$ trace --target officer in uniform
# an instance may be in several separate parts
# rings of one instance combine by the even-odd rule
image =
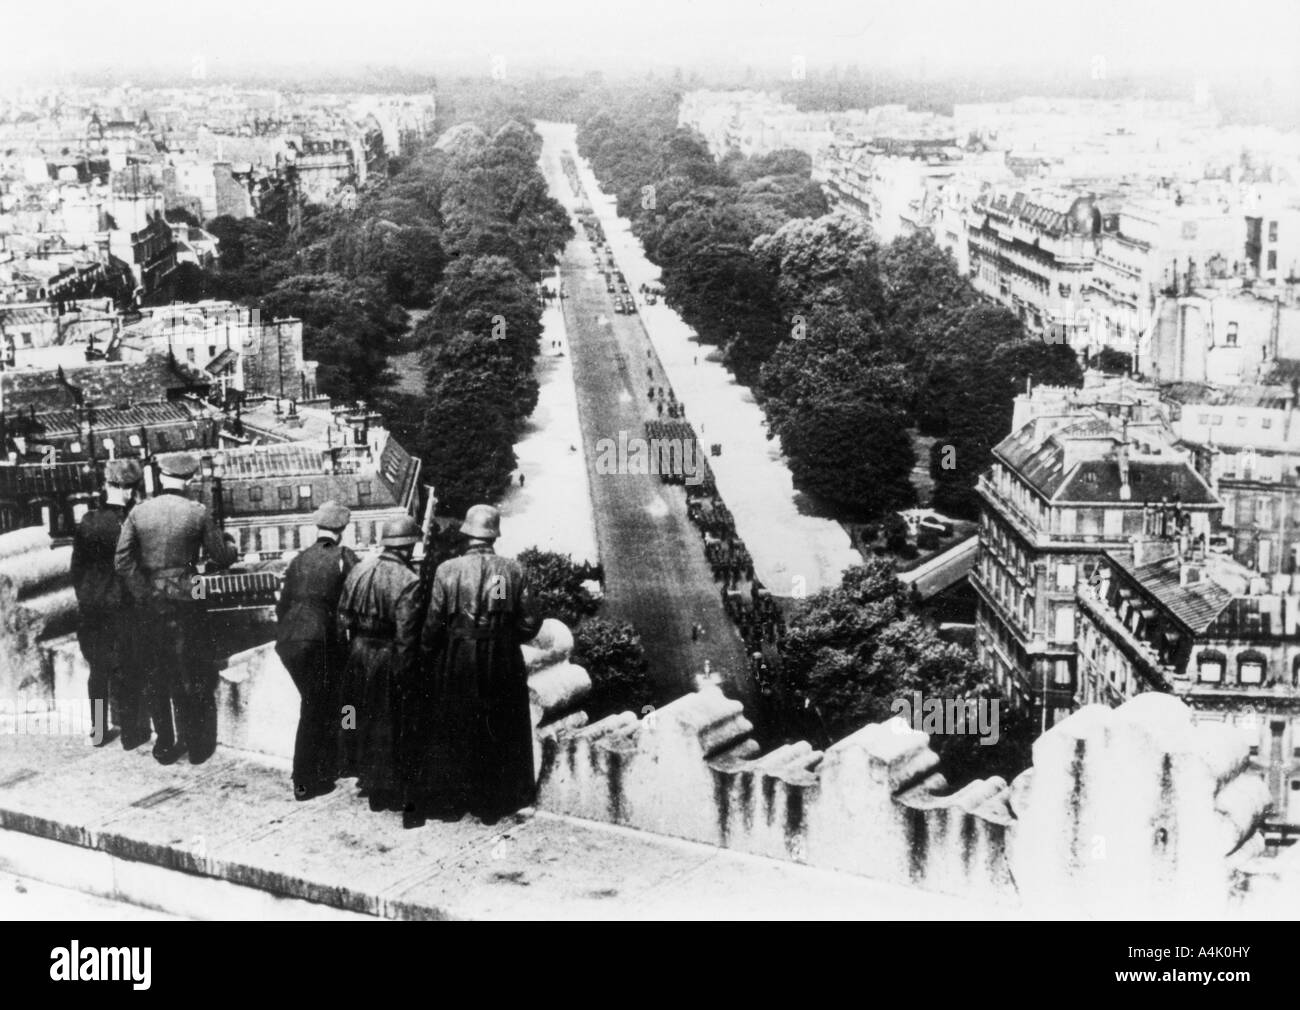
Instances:
[[[205,762],[215,750],[217,736],[215,693],[217,671],[211,643],[203,642],[205,619],[197,591],[197,566],[201,550],[216,566],[227,567],[239,557],[232,537],[224,537],[206,507],[185,497],[185,487],[198,468],[198,460],[189,453],[175,453],[159,458],[161,493],[137,506],[124,521],[116,552],[115,566],[136,606],[147,608],[156,634],[150,648],[140,650],[147,681],[150,713],[157,738],[152,754],[162,764],[172,764],[188,750],[192,764]],[[174,700],[175,726],[171,715]]]
[[[420,539],[420,529],[408,515],[385,522],[381,538],[382,553],[362,561],[347,575],[339,602],[339,628],[349,636],[349,653],[342,680],[344,774],[356,774],[359,788],[368,794],[371,810],[400,809],[402,784],[398,763],[401,690],[411,679],[419,643],[421,612],[419,577],[410,565],[414,546]]]
[[[71,576],[78,603],[78,642],[89,669],[89,692],[92,716],[92,737],[97,747],[113,740],[117,731],[110,728],[109,696],[114,697],[116,722],[120,725],[123,745],[128,751],[150,739],[149,722],[142,703],[142,685],[131,645],[134,622],[128,608],[129,601],[115,567],[115,553],[123,522],[134,500],[135,490],[142,478],[142,468],[133,460],[113,459],[105,465],[104,506],[85,514],[75,530],[71,563]]]
[[[319,533],[316,543],[298,554],[288,566],[276,610],[278,620],[276,650],[300,693],[300,715],[294,750],[293,779],[296,800],[307,800],[332,791],[339,771],[339,745],[341,676],[346,654],[337,626],[337,606],[345,579],[359,558],[339,541],[351,518],[348,508],[329,500],[311,517]]]

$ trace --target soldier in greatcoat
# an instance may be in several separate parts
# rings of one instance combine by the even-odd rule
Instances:
[[[414,546],[420,539],[420,529],[409,516],[385,522],[381,538],[382,553],[358,563],[347,575],[338,605],[339,629],[349,636],[349,652],[344,670],[342,691],[344,772],[357,775],[359,789],[368,794],[372,810],[400,809],[402,785],[398,766],[398,738],[401,715],[400,688],[410,681],[418,647],[421,615],[418,576],[410,564]]]
[[[350,521],[350,510],[335,501],[328,501],[311,517],[318,533],[316,542],[297,555],[288,566],[276,608],[277,620],[276,650],[300,694],[300,711],[295,743],[292,774],[296,800],[307,800],[332,791],[339,773],[342,672],[347,652],[338,628],[337,609],[345,579],[359,560],[353,551],[339,542]]]
[[[476,505],[469,510],[460,531],[469,539],[463,556],[443,562],[434,573],[422,635],[420,681],[409,690],[412,710],[408,723],[408,826],[418,825],[425,813],[451,817],[466,809],[488,824],[531,803],[534,795],[533,734],[526,669],[520,645],[537,636],[541,623],[521,564],[495,554],[492,546],[500,534],[500,513],[490,505]]]

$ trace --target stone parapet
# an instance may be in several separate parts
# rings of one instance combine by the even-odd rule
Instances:
[[[980,780],[954,791],[942,776],[928,737],[897,720],[866,726],[822,753],[801,742],[759,755],[740,705],[710,687],[638,719],[627,713],[584,727],[544,730],[539,803],[543,809],[985,901],[1016,905],[1036,915],[1080,917],[1222,917],[1245,908],[1244,866],[1263,849],[1257,830],[1269,801],[1263,779],[1248,769],[1246,747],[1218,727],[1194,725],[1187,707],[1171,695],[1144,695],[1117,709],[1086,707],[1049,731],[1035,745],[1033,767],[1009,786],[1001,779]]]
[[[42,644],[44,640],[71,631],[75,622],[76,603],[70,580],[71,547],[56,547],[44,528],[28,528],[0,535],[0,697],[26,703],[51,701],[53,694],[53,685]]]
[[[279,759],[292,759],[299,701],[299,694],[271,642],[231,655],[220,670],[217,692],[219,743],[225,747]],[[573,636],[561,622],[547,619],[535,647],[525,647],[534,726],[552,730],[550,723],[558,719],[568,729],[585,723],[585,714],[573,709],[590,690],[591,682],[585,670],[568,661]],[[49,694],[55,698],[86,699],[88,670],[73,634],[43,642]],[[534,754],[540,764],[540,737]]]

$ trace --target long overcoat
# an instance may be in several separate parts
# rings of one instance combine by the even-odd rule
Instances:
[[[409,681],[419,640],[420,616],[418,576],[400,555],[387,551],[357,564],[347,575],[339,602],[339,629],[350,637],[348,657],[344,667],[341,700],[344,707],[343,734],[343,775],[356,774],[359,786],[375,793],[401,789],[397,750],[401,711],[401,685]]]
[[[526,670],[520,645],[536,636],[541,624],[522,568],[516,560],[496,556],[489,544],[476,544],[462,556],[440,564],[432,581],[420,648],[422,666],[408,696],[412,703],[408,721],[407,774],[410,787],[431,801],[496,815],[531,804],[535,785],[532,730]]]

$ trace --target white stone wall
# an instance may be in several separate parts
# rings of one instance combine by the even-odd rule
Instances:
[[[1173,696],[1146,694],[1117,709],[1090,706],[1058,724],[1035,744],[1034,765],[1009,788],[1001,779],[977,781],[954,793],[941,775],[927,736],[897,722],[869,725],[821,754],[802,742],[760,756],[740,707],[713,688],[677,700],[641,720],[625,713],[589,726],[546,733],[539,805],[552,811],[983,900],[1014,904],[1041,915],[1075,917],[1216,917],[1228,914],[1240,892],[1241,867],[1262,848],[1257,831],[1269,799],[1262,777],[1248,769],[1246,745],[1232,733],[1193,724],[1189,710]]]

